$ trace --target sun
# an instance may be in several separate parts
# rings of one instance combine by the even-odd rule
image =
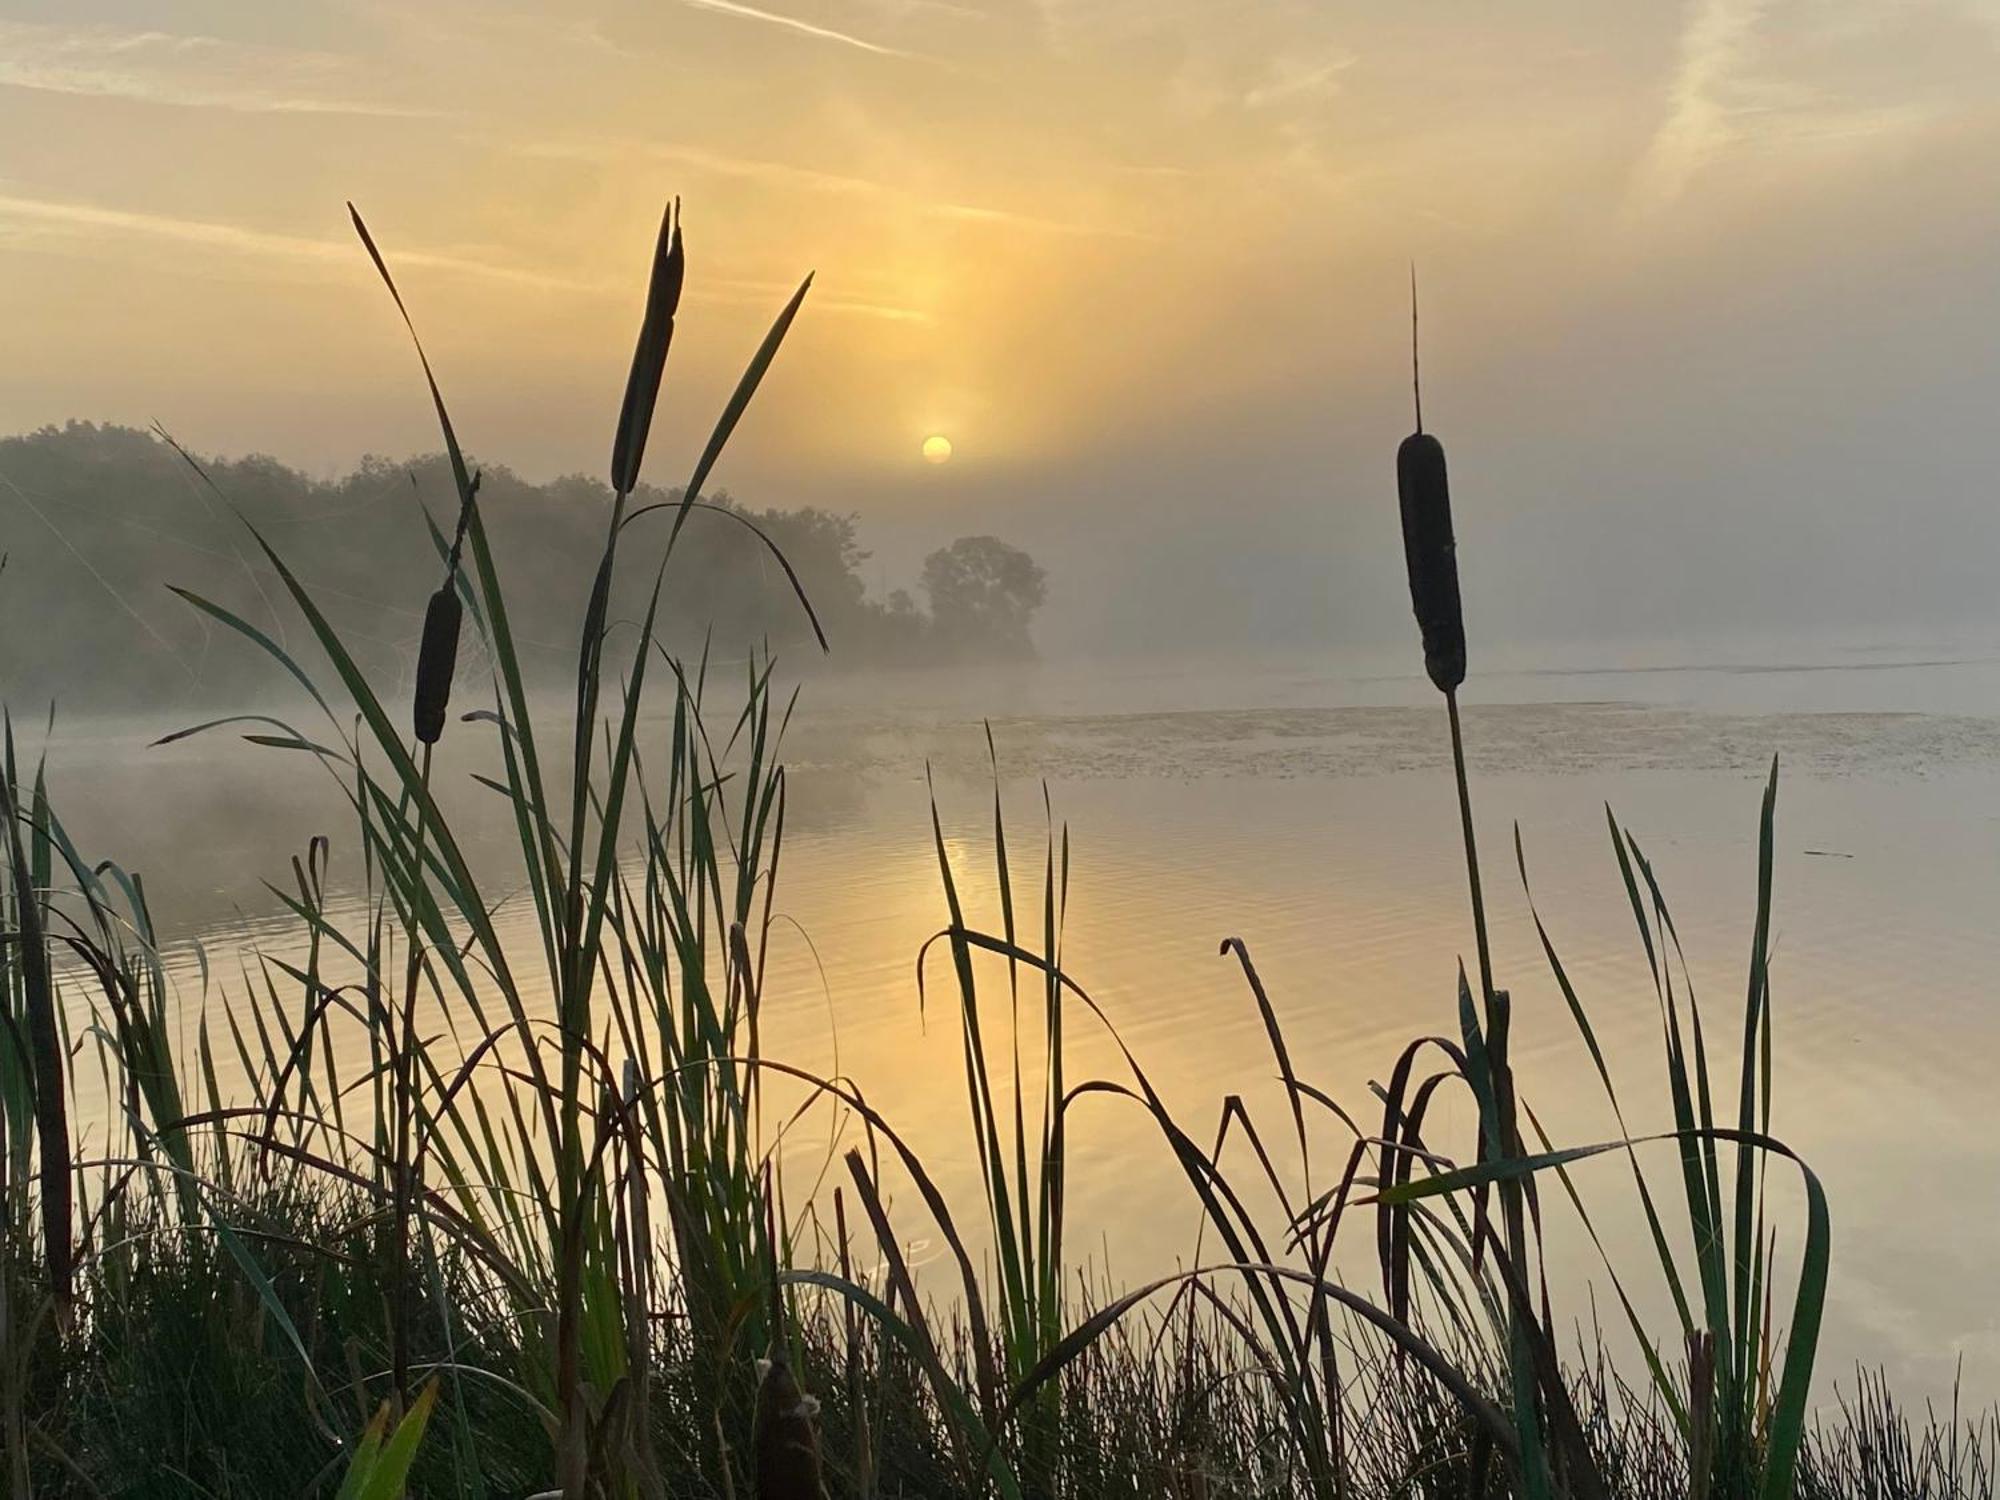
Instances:
[[[950,439],[941,433],[934,433],[925,438],[921,446],[921,452],[924,459],[931,464],[943,464],[953,457],[953,445]]]

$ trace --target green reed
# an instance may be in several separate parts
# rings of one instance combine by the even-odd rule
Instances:
[[[307,992],[304,1022],[250,1070],[272,1081],[259,1148],[274,1149],[277,1120],[309,1114],[315,1037],[342,1011],[366,1028],[388,1086],[386,1113],[379,1091],[369,1180],[388,1179],[396,1265],[408,1266],[413,1226],[477,1254],[536,1332],[525,1341],[521,1389],[550,1423],[559,1491],[580,1496],[611,1463],[645,1476],[643,1443],[624,1414],[645,1377],[652,1247],[631,1242],[649,1154],[666,1182],[683,1268],[692,1275],[699,1243],[723,1258],[711,1321],[719,1334],[751,1268],[763,1267],[750,1105],[731,1054],[744,1027],[755,1033],[755,961],[743,932],[782,818],[782,777],[771,754],[767,674],[752,678],[745,718],[752,744],[742,840],[716,836],[725,812],[720,765],[699,741],[698,689],[680,680],[664,808],[644,796],[645,880],[628,891],[618,856],[639,774],[642,693],[657,649],[654,627],[674,535],[757,387],[804,295],[803,285],[750,363],[680,499],[676,528],[660,553],[644,618],[621,661],[622,691],[607,697],[610,583],[636,478],[669,344],[685,253],[672,209],[661,232],[648,303],[614,448],[614,509],[581,638],[567,784],[547,772],[477,500],[477,486],[420,342],[417,347],[458,491],[458,539],[435,532],[451,592],[434,598],[419,666],[414,750],[283,557],[256,538],[359,715],[351,735],[301,664],[256,628],[203,598],[189,602],[271,654],[324,712],[328,731],[315,739],[287,726],[255,737],[316,755],[343,783],[362,831],[372,889],[392,920],[361,948],[305,899],[286,901],[314,935],[360,967],[361,980],[336,987],[294,970]],[[480,778],[510,806],[543,962],[533,978],[503,941],[488,897],[431,785],[431,746],[441,733],[456,630],[431,625],[464,609],[492,666],[491,705],[467,716],[497,730],[502,776]],[[450,1075],[416,1025],[420,993],[464,1042],[463,1060]],[[410,1292],[397,1272],[394,1387],[407,1396]],[[385,261],[357,213],[354,225],[406,324],[411,320]],[[389,949],[399,934],[406,967],[399,994],[387,985]],[[324,1170],[341,1167],[339,1154],[293,1144],[296,1157]],[[681,1040],[655,1068],[641,1039],[647,1033]],[[613,1029],[631,1050],[637,1077],[611,1060]],[[734,862],[732,901],[723,901],[724,866]],[[537,994],[551,997],[553,1022],[538,1014]]]

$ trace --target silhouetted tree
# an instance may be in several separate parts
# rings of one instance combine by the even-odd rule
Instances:
[[[422,507],[448,529],[456,501],[441,455],[396,462],[370,456],[339,480],[319,480],[267,457],[203,460],[220,497],[151,433],[75,422],[0,440],[0,548],[13,553],[0,600],[0,691],[18,711],[49,702],[95,710],[246,701],[287,686],[266,660],[168,591],[169,584],[195,591],[303,652],[308,670],[320,669],[273,570],[242,524],[247,519],[292,566],[380,689],[401,688],[412,670],[425,599],[436,584],[438,556],[425,530]],[[799,665],[819,654],[781,568],[741,521],[766,532],[795,568],[832,642],[834,667],[920,664],[953,655],[1027,652],[1027,621],[1042,593],[1041,571],[1021,553],[991,538],[964,538],[926,563],[924,581],[936,622],[899,589],[884,602],[867,597],[854,516],[812,508],[752,510],[717,492],[711,501],[736,515],[692,511],[665,576],[658,627],[670,648],[694,653],[710,642],[720,660],[769,645]],[[581,475],[533,485],[496,463],[484,462],[479,506],[507,594],[514,639],[530,677],[561,684],[574,669],[577,626],[601,551],[612,498],[601,480]],[[638,521],[621,546],[612,609],[621,622],[643,611],[670,531],[677,492],[641,485],[633,507],[667,506]]]
[[[1020,656],[1034,653],[1028,629],[1034,613],[1045,598],[1045,572],[1027,553],[990,535],[963,537],[929,555],[923,563],[922,584],[929,601],[933,632],[941,643],[959,652]]]

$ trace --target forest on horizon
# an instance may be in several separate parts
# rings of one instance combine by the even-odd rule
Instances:
[[[15,706],[53,703],[64,713],[240,703],[288,687],[266,659],[214,625],[172,590],[194,592],[282,640],[299,629],[249,528],[254,527],[306,586],[378,683],[403,684],[413,672],[425,601],[442,574],[423,511],[448,531],[453,517],[452,481],[441,453],[398,462],[370,455],[340,479],[318,480],[268,456],[199,460],[212,488],[159,436],[133,428],[75,421],[0,441],[0,683]],[[660,633],[670,650],[699,650],[705,638],[719,660],[767,647],[782,656],[818,655],[810,624],[778,562],[745,520],[785,554],[824,627],[834,667],[918,666],[1032,656],[1031,622],[1047,591],[1042,568],[1024,552],[992,536],[965,536],[927,556],[916,588],[870,596],[855,516],[813,507],[752,509],[720,491],[701,497],[737,519],[704,508],[690,511],[662,592]],[[528,671],[554,683],[574,675],[574,629],[602,551],[610,490],[582,474],[535,485],[498,463],[484,463],[478,500],[509,598],[513,631]],[[634,521],[619,559],[612,610],[640,611],[674,513],[668,509]],[[640,485],[630,509],[678,501],[681,492]]]

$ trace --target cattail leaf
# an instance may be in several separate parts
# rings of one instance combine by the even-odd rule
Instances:
[[[1397,472],[1402,524],[1412,602],[1422,636],[1427,674],[1439,691],[1452,692],[1465,680],[1466,650],[1445,457],[1441,444],[1431,435],[1419,432],[1405,439],[1397,451]]]
[[[1621,1133],[1630,1135],[1611,1073],[1586,1010],[1541,919],[1529,882],[1519,824],[1515,828],[1516,861],[1531,919],[1557,985],[1589,1053]],[[1683,1336],[1695,1331],[1689,1303],[1679,1269],[1669,1248],[1663,1225],[1647,1179],[1634,1152],[1627,1151],[1635,1183],[1656,1252],[1671,1291]],[[1614,839],[1619,838],[1615,819],[1611,822]],[[1669,1402],[1675,1399],[1668,1391]]]
[[[1514,1438],[1503,1417],[1447,1356],[1406,1325],[1335,1282],[1286,1265],[1249,1262],[1229,1262],[1179,1271],[1128,1291],[1083,1321],[1036,1364],[1013,1390],[996,1426],[1002,1429],[1020,1412],[1033,1393],[1102,1341],[1129,1312],[1161,1290],[1202,1279],[1239,1275],[1302,1286],[1308,1295],[1337,1304],[1420,1365],[1459,1402],[1467,1418],[1488,1432],[1511,1458]]]
[[[350,201],[348,206],[352,223],[409,332],[420,361],[439,422],[455,484],[463,507],[470,507],[474,485],[442,396],[410,315],[385,261],[357,209]]]
[[[406,1481],[437,1398],[437,1380],[429,1382],[390,1434],[387,1429],[391,1413],[386,1403],[369,1424],[353,1458],[336,1500],[394,1500],[404,1493]]]
[[[0,779],[0,818],[6,825],[5,855],[9,862],[19,940],[21,1008],[26,1028],[40,1160],[40,1202],[45,1268],[60,1321],[67,1324],[74,1288],[74,1189],[67,1106],[69,1087],[59,1014],[60,1001],[46,943],[43,905],[47,879],[36,877],[21,836],[22,815],[13,781],[13,736],[10,722],[6,729],[8,770]]]
[[[283,720],[263,714],[237,714],[225,716],[175,730],[149,743],[149,748],[157,748],[172,744],[218,728],[247,724],[261,724],[269,726],[279,732],[271,738],[283,738],[289,741],[310,741],[308,737]]]
[[[611,483],[615,494],[628,494],[637,486],[643,454],[661,383],[685,276],[685,264],[678,216],[679,200],[675,199],[663,213],[644,313],[621,408],[611,457]]]
[[[284,668],[294,681],[300,684],[329,719],[337,721],[332,709],[317,687],[289,653],[266,633],[234,613],[191,591],[169,584],[167,589],[196,609],[243,636],[261,648]],[[170,735],[160,743],[166,743],[195,731],[189,730]]]
[[[701,509],[721,515],[748,529],[761,541],[779,565],[806,615],[822,652],[831,652],[828,638],[801,580],[788,558],[772,537],[742,512],[721,504],[697,500],[683,501],[670,500],[639,507],[625,516],[626,525],[645,515],[668,509],[676,510],[676,525],[680,515],[691,509]]]

